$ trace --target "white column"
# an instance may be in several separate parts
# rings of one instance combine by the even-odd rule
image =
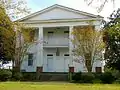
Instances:
[[[37,67],[39,67],[43,66],[43,27],[39,27],[38,39],[37,52]]]
[[[73,45],[71,40],[73,39],[72,30],[73,32],[73,26],[69,26],[69,52],[70,58],[69,63],[69,67],[73,66],[73,54],[72,56]]]

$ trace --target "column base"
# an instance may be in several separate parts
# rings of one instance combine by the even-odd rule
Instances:
[[[74,72],[74,67],[69,67],[69,72],[73,72],[72,73]]]
[[[36,72],[40,72],[38,73],[43,72],[43,67],[37,67],[37,68]]]

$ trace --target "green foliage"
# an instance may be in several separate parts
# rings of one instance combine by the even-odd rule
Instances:
[[[112,83],[115,81],[115,77],[113,76],[111,72],[106,72],[102,74],[100,79],[102,82],[103,83],[111,84]]]
[[[79,83],[93,83],[93,81],[95,78],[94,74],[90,73],[85,73],[77,72],[79,73],[75,73],[72,78],[74,82]]]
[[[22,80],[25,81],[35,81],[36,79],[36,73],[23,73],[22,72],[23,76]]]
[[[73,79],[72,77],[74,83],[101,83],[110,84],[114,82],[114,81],[117,83],[119,83],[119,78],[114,78],[116,77],[112,74],[114,73],[109,72],[99,73],[83,73],[79,72],[81,73],[77,73],[73,75]],[[116,80],[117,81],[115,81],[115,80]]]
[[[0,81],[5,81],[10,80],[12,76],[12,72],[9,70],[1,69],[0,72]]]
[[[85,66],[86,66],[88,72],[91,72],[92,70],[93,64],[95,61],[96,60],[102,60],[102,52],[104,49],[104,45],[105,45],[102,38],[102,31],[98,30],[96,30],[94,26],[90,24],[91,25],[85,26],[80,26],[74,27],[72,34],[75,37],[72,40],[72,42],[75,46],[74,50],[73,48],[73,53],[77,60],[79,60],[81,62],[85,62]]]
[[[104,29],[105,29],[104,32],[104,38],[103,38],[106,45],[105,56],[106,63],[106,67],[119,70],[120,72],[120,9],[116,10],[118,11],[112,13],[110,17],[110,22],[106,23]]]
[[[81,78],[82,72],[77,72],[79,73],[75,73],[72,77],[72,79],[76,81],[77,82],[81,80]]]
[[[14,58],[15,48],[15,34],[12,21],[11,21],[5,12],[4,7],[3,9],[0,5],[0,56],[1,58],[0,59],[10,60]]]
[[[16,36],[17,42],[16,47],[16,51],[15,58],[16,56],[15,61],[16,68],[17,66],[19,68],[18,71],[20,68],[20,64],[21,64],[24,59],[24,58],[29,51],[29,50],[35,43],[34,34],[35,36],[35,28],[31,28],[25,27],[25,25],[18,23],[20,22],[15,22],[16,28]]]
[[[19,81],[23,79],[23,77],[22,73],[18,72],[14,72],[12,78],[12,80]]]
[[[84,83],[92,83],[95,78],[94,74],[90,73],[84,73],[86,74],[82,74],[81,79],[83,82]]]

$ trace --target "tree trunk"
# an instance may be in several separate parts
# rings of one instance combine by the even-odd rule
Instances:
[[[86,53],[88,54],[85,54],[85,65],[88,71],[88,72],[92,72],[92,67],[91,60],[92,62],[91,58],[91,54],[90,53]]]
[[[19,51],[20,53],[19,49],[16,49],[16,51],[14,63],[14,67],[15,71],[20,72],[20,56]]]

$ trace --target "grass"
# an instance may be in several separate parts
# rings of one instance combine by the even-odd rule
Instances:
[[[118,84],[76,84],[68,83],[62,82],[64,83],[60,82],[1,82],[0,85],[0,90],[120,90],[120,85]]]

